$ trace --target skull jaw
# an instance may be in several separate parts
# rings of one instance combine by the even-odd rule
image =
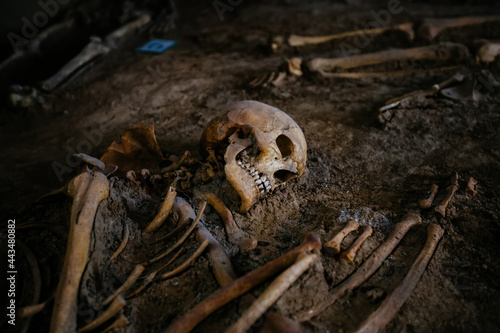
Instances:
[[[226,177],[227,179],[238,194],[241,199],[240,213],[246,213],[259,199],[259,192],[252,179],[247,172],[237,165],[235,161],[233,162],[226,163],[225,168]]]

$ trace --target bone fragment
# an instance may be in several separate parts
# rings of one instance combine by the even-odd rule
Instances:
[[[299,253],[296,262],[277,277],[256,300],[242,315],[239,320],[230,327],[225,333],[246,333],[256,321],[261,317],[264,312],[268,310],[291,285],[307,270],[314,261],[318,259],[318,254]]]
[[[236,245],[243,251],[249,251],[254,249],[257,245],[257,241],[251,238],[241,231],[234,220],[231,212],[223,202],[216,195],[212,193],[202,194],[203,198],[208,201],[209,204],[214,207],[222,219],[230,242]]]
[[[192,222],[196,218],[196,214],[190,205],[183,199],[177,196],[174,201],[173,207],[173,211],[177,213],[178,217],[178,226],[172,231],[168,234],[160,238],[151,244],[157,244],[162,242],[166,240],[175,235],[181,231]]]
[[[142,284],[134,291],[126,296],[126,300],[136,296],[140,293],[153,282],[157,274],[169,266],[182,254],[187,250],[185,248],[181,248],[167,263],[158,269],[152,272],[148,275],[145,278]]]
[[[126,302],[122,295],[115,298],[108,308],[99,316],[89,323],[82,328],[81,328],[79,332],[84,333],[93,330],[101,325],[110,319],[125,307]]]
[[[477,186],[478,182],[472,177],[470,177],[468,181],[468,182],[467,186],[465,190],[469,195],[474,196],[477,194]]]
[[[500,42],[492,42],[488,41],[483,44],[480,47],[476,53],[476,62],[479,63],[490,63],[494,61],[496,57],[500,55]]]
[[[52,300],[53,296],[46,300],[45,302],[20,308],[17,312],[18,319],[19,318],[26,318],[34,315],[38,313],[44,309],[48,303]]]
[[[422,209],[426,209],[430,208],[435,197],[438,191],[438,185],[434,184],[431,185],[430,193],[429,197],[427,199],[423,199],[419,201],[419,204]]]
[[[70,183],[68,187],[68,193],[74,198],[72,207],[68,245],[63,267],[56,294],[54,307],[52,315],[50,331],[54,333],[73,332],[76,330],[77,300],[80,280],[87,263],[90,243],[90,239],[96,212],[101,201],[107,198],[109,194],[109,182],[104,174],[96,172],[90,173],[83,173],[74,178]]]
[[[168,333],[184,333],[190,331],[209,315],[232,300],[259,285],[270,277],[282,271],[294,263],[300,253],[321,249],[321,242],[318,236],[313,233],[308,233],[301,245],[284,255],[272,261],[237,279],[218,290],[197,305],[189,312],[180,318],[169,327],[165,332]]]
[[[342,230],[338,233],[329,241],[325,244],[325,248],[328,248],[333,254],[337,254],[340,252],[342,240],[350,233],[359,229],[359,223],[354,220],[350,220]]]
[[[358,250],[367,238],[372,235],[373,231],[372,227],[370,226],[366,226],[363,232],[349,248],[349,249],[341,253],[340,258],[345,260],[346,261],[350,264],[354,264],[354,259]]]
[[[472,25],[476,25],[483,24],[489,22],[500,21],[500,16],[477,16],[475,17],[465,17],[444,19],[430,18],[424,20],[418,31],[418,36],[429,41],[433,40],[442,32],[447,29],[452,28],[460,28]]]
[[[303,73],[301,69],[302,60],[303,59],[299,57],[295,57],[288,60],[288,71],[289,73],[299,77],[303,75]]]
[[[201,243],[197,250],[183,263],[180,266],[173,270],[169,272],[162,274],[159,279],[163,280],[169,278],[178,274],[182,272],[188,268],[203,252],[208,246],[210,242],[206,239],[201,242]]]
[[[455,192],[459,189],[458,180],[459,177],[457,172],[455,172],[451,180],[451,184],[450,185],[446,190],[447,191],[445,196],[441,202],[435,209],[436,214],[442,215],[443,219],[446,215],[446,209],[452,198]]]
[[[181,246],[194,229],[201,218],[202,215],[206,207],[207,202],[205,201],[204,201],[200,203],[198,214],[190,227],[182,237],[178,241],[174,246],[164,252],[152,259],[146,262],[146,266],[157,261],[168,255],[180,246]]]
[[[456,73],[451,77],[440,83],[433,85],[430,89],[424,90],[417,90],[392,99],[388,100],[384,106],[379,109],[379,119],[381,123],[386,123],[386,121],[390,121],[390,118],[392,118],[392,114],[384,112],[390,109],[394,108],[398,106],[402,103],[409,100],[420,97],[429,97],[435,95],[443,89],[457,82],[461,82],[465,79],[464,75],[460,73]],[[390,115],[389,119],[385,119],[389,116]]]
[[[102,333],[107,333],[114,330],[114,329],[123,327],[124,326],[128,326],[130,323],[128,319],[125,315],[122,314],[121,316],[116,319],[113,323],[104,330],[103,329]]]
[[[360,326],[356,332],[361,333],[370,333],[381,332],[390,321],[391,321],[402,306],[409,297],[419,281],[438,244],[444,233],[444,230],[436,224],[430,224],[427,229],[427,240],[422,250],[405,277],[398,287],[385,299],[375,312],[372,313]]]
[[[333,289],[328,298],[306,313],[300,316],[300,322],[307,321],[323,312],[327,308],[336,302],[336,300],[342,297],[348,292],[358,287],[378,270],[384,261],[399,243],[411,227],[421,223],[421,219],[420,215],[413,213],[409,213],[403,217],[401,222],[397,223],[393,228],[385,240],[353,274]]]
[[[101,304],[101,308],[112,302],[115,298],[124,293],[131,287],[140,276],[145,269],[145,267],[144,266],[139,264],[134,269],[125,282],[111,295]]]
[[[110,261],[111,261],[117,258],[125,248],[128,242],[129,238],[129,233],[130,235],[129,229],[126,223],[127,222],[124,222],[122,241],[117,249],[113,254],[110,259]]]
[[[298,47],[308,45],[312,45],[319,44],[327,42],[334,40],[341,39],[363,35],[374,36],[379,35],[387,31],[392,30],[397,30],[405,32],[407,35],[409,40],[413,40],[414,37],[413,24],[411,23],[400,24],[400,25],[377,28],[369,29],[363,29],[345,32],[336,34],[320,36],[316,36],[310,37],[294,35],[295,34],[290,35],[288,39],[288,44],[293,47]]]
[[[451,60],[456,61],[470,57],[467,47],[461,44],[451,43],[447,42],[433,45],[406,49],[399,49],[382,51],[368,54],[357,55],[349,57],[331,58],[318,58],[311,60],[308,64],[309,70],[323,72],[338,69],[350,69],[364,66],[375,65],[393,61],[416,60],[437,60],[446,61]]]
[[[169,186],[169,188],[159,212],[153,220],[144,230],[145,232],[149,233],[157,231],[161,226],[169,215],[173,205],[177,192],[173,186]]]
[[[104,170],[106,166],[105,165],[103,162],[96,158],[83,153],[80,153],[72,155],[79,158],[84,162],[88,164],[96,167],[101,170]]]

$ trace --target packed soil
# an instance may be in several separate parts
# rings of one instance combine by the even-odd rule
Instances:
[[[500,35],[500,22],[449,31],[439,36],[439,42],[451,41],[465,44],[473,55],[461,61],[415,63],[408,61],[365,69],[370,72],[409,71],[403,76],[354,79],[328,78],[304,70],[303,77],[288,75],[280,85],[248,86],[255,77],[278,71],[285,59],[343,56],[339,41],[296,49],[284,46],[274,53],[269,49],[272,38],[293,33],[312,36],[352,30],[373,20],[372,13],[388,9],[385,1],[370,4],[284,1],[262,3],[245,2],[224,13],[222,22],[211,4],[179,5],[175,28],[159,33],[137,35],[129,47],[111,52],[61,90],[49,95],[45,105],[22,110],[5,109],[2,113],[1,187],[3,220],[15,219],[18,227],[16,238],[30,249],[38,263],[41,279],[41,303],[53,297],[64,259],[72,199],[60,194],[35,202],[38,197],[65,185],[78,171],[70,156],[80,151],[98,158],[132,124],[154,125],[157,140],[166,158],[189,151],[200,160],[198,145],[202,129],[228,105],[241,100],[256,100],[279,108],[291,116],[302,129],[309,147],[306,174],[287,183],[254,205],[246,214],[239,213],[233,196],[224,197],[239,227],[259,242],[255,250],[244,252],[228,241],[219,214],[209,205],[201,220],[224,247],[239,277],[297,247],[308,232],[315,232],[326,243],[352,219],[375,230],[361,247],[352,265],[322,249],[320,259],[287,290],[263,317],[275,312],[298,321],[306,313],[330,296],[333,288],[348,277],[382,244],[393,226],[411,211],[421,215],[423,223],[411,229],[372,277],[313,318],[300,322],[304,332],[353,332],[401,282],[426,242],[426,226],[434,222],[444,228],[444,235],[414,291],[384,330],[388,332],[497,332],[500,328],[500,244],[500,132],[500,98],[496,92],[486,92],[479,101],[469,96],[457,101],[439,96],[419,97],[395,108],[389,126],[378,121],[378,109],[389,99],[420,89],[427,89],[459,72],[471,77],[483,68],[500,78],[500,59],[486,66],[474,62],[474,40],[496,38]],[[155,216],[168,189],[168,181],[138,174],[134,182],[123,176],[112,177],[109,197],[101,203],[95,219],[88,264],[79,290],[78,327],[84,326],[102,312],[100,304],[124,282],[135,266],[174,244],[182,233],[156,245],[152,243],[178,226],[174,214],[157,233],[146,234],[141,231]],[[135,297],[128,299],[123,312],[131,323],[115,332],[160,332],[219,288],[205,252],[183,273],[153,284]],[[498,7],[401,3],[403,11],[390,17],[390,24],[410,22],[417,24],[424,18],[492,14]],[[213,313],[193,331],[198,332],[222,332],[238,319],[245,308],[240,297]],[[32,304],[34,276],[22,247],[17,247],[17,308]],[[410,42],[398,33],[391,32],[372,39],[358,52],[365,53],[430,44],[418,38]],[[174,47],[159,55],[136,53],[135,48],[153,37],[178,41]],[[434,207],[442,201],[455,171],[459,176],[459,187],[442,218],[434,213]],[[48,332],[53,301],[31,319],[29,332]],[[185,252],[166,271],[176,268],[192,254],[199,245],[193,233],[183,245]],[[440,187],[432,208],[420,209],[418,202],[428,196],[432,183]],[[130,230],[129,243],[117,259],[109,260],[122,241],[125,225]],[[2,315],[3,332],[20,332],[27,320],[19,318],[13,328]],[[197,210],[199,203],[191,187],[178,192]],[[464,191],[471,176],[479,182],[475,197]],[[348,234],[341,246],[345,251],[361,232]],[[35,227],[20,229],[24,223],[42,223],[59,228]],[[256,298],[273,279],[251,291]],[[149,170],[156,176],[165,163]],[[264,324],[261,318],[251,330],[256,331]],[[153,88],[140,90],[145,81]],[[156,267],[166,264],[171,255]],[[454,69],[435,70],[446,66]]]

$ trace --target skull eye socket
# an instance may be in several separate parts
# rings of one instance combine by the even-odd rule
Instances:
[[[276,139],[276,143],[280,151],[283,158],[285,158],[289,157],[292,153],[294,149],[294,145],[291,139],[284,135],[279,135]]]
[[[296,173],[286,170],[279,170],[274,173],[274,178],[280,182],[286,182],[296,176]]]

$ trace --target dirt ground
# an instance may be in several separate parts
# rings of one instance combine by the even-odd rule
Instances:
[[[296,247],[311,230],[327,242],[352,219],[375,230],[359,251],[353,266],[323,251],[320,260],[284,293],[270,310],[294,319],[329,297],[333,287],[353,273],[384,240],[393,225],[409,212],[418,212],[424,222],[410,231],[371,279],[314,318],[301,324],[305,332],[353,332],[402,280],[425,243],[427,224],[438,223],[446,232],[414,292],[384,331],[389,332],[497,332],[500,328],[500,257],[500,198],[500,96],[489,92],[480,102],[469,98],[458,101],[437,97],[422,98],[397,108],[390,129],[384,129],[377,119],[378,110],[387,100],[415,90],[428,88],[459,71],[470,74],[485,68],[500,77],[500,58],[488,66],[479,66],[471,59],[445,63],[397,63],[367,71],[416,70],[414,74],[401,77],[353,79],[333,79],[306,72],[301,78],[288,76],[282,86],[249,88],[248,83],[259,75],[276,71],[285,59],[343,56],[338,43],[269,52],[270,38],[292,34],[317,35],[351,30],[373,20],[371,12],[387,9],[386,1],[368,4],[288,1],[242,2],[220,20],[211,3],[191,7],[179,5],[177,27],[162,34],[136,36],[134,47],[154,37],[176,40],[179,44],[160,55],[138,54],[133,47],[112,52],[67,87],[48,96],[47,106],[21,110],[4,109],[1,116],[1,210],[5,220],[16,218],[16,224],[42,222],[67,228],[72,200],[60,195],[36,204],[34,199],[63,185],[77,173],[69,158],[74,150],[98,157],[130,126],[140,122],[154,126],[158,142],[165,155],[180,155],[187,149],[198,159],[198,141],[205,126],[226,104],[249,99],[267,103],[288,113],[302,128],[308,144],[307,173],[255,204],[246,215],[233,210],[237,224],[260,243],[254,251],[242,252],[228,241],[216,210],[208,206],[202,221],[227,250],[237,274],[241,276]],[[80,291],[78,325],[83,326],[99,314],[99,304],[125,280],[136,264],[173,245],[178,238],[153,246],[153,241],[175,229],[176,218],[170,218],[166,226],[152,236],[140,232],[154,217],[167,190],[166,181],[153,186],[141,178],[139,186],[122,177],[113,181],[109,198],[101,203],[94,226],[89,264],[84,274]],[[132,324],[115,332],[160,332],[218,288],[207,254],[203,254],[186,272],[155,284],[127,302],[124,313]],[[29,246],[40,266],[42,285],[41,301],[49,299],[56,289],[67,243],[63,236],[43,228],[17,230],[17,239]],[[426,17],[449,17],[500,13],[499,7],[455,5],[420,4],[402,2],[403,12],[392,16],[390,24],[417,22]],[[437,218],[433,209],[421,210],[417,202],[426,197],[433,182],[440,187],[435,203],[440,203],[454,171],[458,172],[460,186],[447,210],[446,218]],[[243,313],[239,298],[214,313],[194,330],[198,332],[223,332]],[[500,23],[492,23],[442,34],[439,40],[459,42],[471,48],[476,38],[496,39],[500,34]],[[18,307],[31,304],[33,277],[22,251],[18,251]],[[410,43],[397,34],[391,33],[370,40],[361,53],[428,44],[418,39]],[[30,332],[48,332],[52,302],[31,320]],[[124,223],[130,229],[130,239],[123,253],[110,263],[109,258],[121,242]],[[185,243],[186,252],[171,268],[186,260],[199,245],[193,235]],[[473,197],[463,191],[470,176],[478,180],[478,194]],[[198,203],[190,190],[179,193],[197,209]],[[10,333],[20,331],[24,322],[20,319],[15,329],[6,324],[5,315],[0,320]],[[156,82],[155,87],[140,95],[142,82]],[[453,71],[432,71],[427,68],[459,65]],[[351,234],[345,239],[341,248],[346,249],[359,234]],[[251,291],[257,297],[269,282]],[[95,139],[88,150],[88,132]],[[261,320],[251,331],[258,330]]]

